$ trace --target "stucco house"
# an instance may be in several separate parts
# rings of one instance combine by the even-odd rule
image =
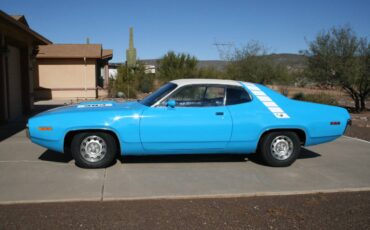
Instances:
[[[109,83],[109,75],[108,62],[113,58],[113,51],[109,50],[103,49],[101,44],[51,44],[47,45],[40,45],[37,55],[37,73],[34,80],[35,84],[35,98],[39,100],[44,99],[53,99],[64,98],[73,99],[94,98],[106,96]]]
[[[34,96],[33,87],[34,89],[33,80],[35,65],[35,56],[37,52],[37,46],[51,44],[52,42],[30,28],[24,16],[11,16],[0,10],[0,123],[14,120],[30,112],[33,108],[33,94]]]

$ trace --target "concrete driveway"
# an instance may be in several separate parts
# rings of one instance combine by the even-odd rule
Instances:
[[[262,165],[243,156],[233,155],[187,156],[126,157],[121,159],[111,168],[95,170],[82,169],[75,166],[73,160],[64,155],[53,152],[32,144],[26,137],[22,124],[9,126],[12,132],[1,126],[0,135],[0,203],[56,201],[95,200],[157,198],[188,197],[237,196],[249,195],[303,193],[317,191],[370,190],[370,143],[346,137],[341,138],[334,142],[304,149],[302,156],[289,168],[273,168]]]

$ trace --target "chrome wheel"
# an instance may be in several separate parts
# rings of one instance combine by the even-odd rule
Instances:
[[[285,136],[278,136],[273,139],[273,140],[270,147],[272,155],[275,159],[281,160],[285,160],[289,158],[292,155],[294,148],[293,142],[289,137]]]
[[[89,136],[84,139],[81,143],[80,148],[80,153],[82,157],[86,160],[90,162],[95,162],[99,161],[104,158],[107,152],[107,146],[105,141],[101,137],[94,135],[93,136]]]

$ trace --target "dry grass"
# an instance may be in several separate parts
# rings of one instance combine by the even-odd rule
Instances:
[[[279,92],[286,90],[288,91],[288,96],[290,97],[297,93],[312,94],[327,94],[333,96],[338,97],[342,99],[350,99],[350,97],[342,91],[343,90],[332,88],[334,89],[323,89],[315,87],[298,87],[290,86],[278,85],[274,85],[269,87]]]

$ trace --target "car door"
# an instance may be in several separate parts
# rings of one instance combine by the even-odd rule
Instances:
[[[142,145],[145,150],[159,153],[162,151],[171,151],[190,152],[194,150],[209,152],[217,152],[217,150],[224,149],[230,138],[232,130],[232,120],[229,112],[224,105],[225,93],[225,87],[221,85],[191,85],[182,87],[177,90],[158,106],[154,107],[150,107],[143,112],[140,124],[140,133]],[[177,105],[173,107],[166,106],[166,101],[175,100]]]
[[[261,132],[267,121],[265,114],[270,112],[267,110],[261,110],[261,105],[258,104],[256,100],[253,99],[246,89],[240,86],[228,86],[227,89],[226,106],[230,113],[232,117],[233,121],[233,129],[229,144],[228,145],[228,150],[237,153],[249,153],[255,151],[258,143]]]

